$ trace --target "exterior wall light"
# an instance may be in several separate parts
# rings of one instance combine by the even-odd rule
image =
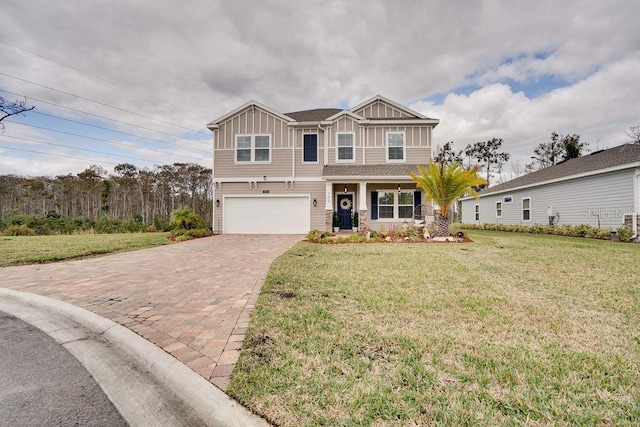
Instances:
[[[397,191],[400,192],[401,192],[402,188],[400,184],[397,186]]]
[[[312,201],[313,207],[317,207],[317,199],[313,199],[313,203]]]
[[[348,191],[348,187],[346,184],[344,187],[344,193],[347,193]]]
[[[220,200],[218,199],[216,199],[215,204],[216,207],[220,207]]]

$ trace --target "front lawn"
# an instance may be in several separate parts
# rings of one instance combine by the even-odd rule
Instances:
[[[640,245],[553,236],[476,231],[468,233],[475,242],[464,244],[361,244],[323,245],[301,242],[275,261],[263,288],[228,393],[253,410],[282,426],[328,425],[637,425],[640,418]]]
[[[140,249],[172,243],[167,237],[169,233],[123,233],[121,234],[89,234],[67,235],[33,236],[0,236],[0,267],[15,265],[52,262],[98,255]]]

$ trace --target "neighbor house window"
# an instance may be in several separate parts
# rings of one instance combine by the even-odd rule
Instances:
[[[414,192],[396,192],[391,191],[387,192],[378,192],[378,219],[409,219],[413,218],[414,200]]]
[[[387,148],[387,161],[394,162],[405,161],[405,141],[404,143],[405,136],[404,132],[387,132],[386,136]]]
[[[303,134],[303,162],[317,163],[318,159],[318,153],[317,134]]]
[[[502,216],[502,202],[498,201],[500,202],[496,202],[496,216],[497,218],[501,218]]]
[[[513,197],[511,196],[505,196],[503,199],[503,201],[505,204],[512,203],[513,199]]]
[[[337,161],[355,161],[354,148],[354,133],[337,133]]]
[[[531,215],[530,198],[523,198],[522,201],[522,220],[525,221],[530,221],[531,219]]]
[[[475,207],[475,221],[479,221],[480,217],[480,208],[478,204],[476,204]]]
[[[270,162],[270,135],[236,135],[236,163],[266,162]]]

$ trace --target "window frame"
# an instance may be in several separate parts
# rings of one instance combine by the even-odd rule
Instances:
[[[234,140],[234,160],[235,164],[269,164],[272,160],[272,138],[271,134],[259,133],[261,134],[236,134]],[[269,160],[256,160],[256,150],[266,150],[268,151]],[[268,147],[256,147],[256,137],[268,137]],[[250,150],[250,160],[238,160],[238,150]],[[239,138],[250,138],[250,146],[247,148],[238,148],[238,142]]]
[[[522,222],[531,222],[531,197],[523,197],[521,200],[521,214]],[[524,204],[525,200],[529,201],[528,202],[528,207],[529,208],[525,209]],[[528,213],[528,219],[525,219],[525,211]]]
[[[496,218],[502,218],[503,205],[503,201],[496,201]]]
[[[406,157],[407,159],[406,150],[406,131],[386,131],[385,136],[385,149],[386,155],[385,153],[387,163],[406,163]],[[389,139],[391,135],[402,135],[402,159],[390,159],[390,148],[399,148],[396,146],[392,147],[388,144],[390,143]]]
[[[303,133],[302,142],[302,155],[301,162],[305,164],[317,164],[319,161],[319,145],[318,141],[319,137],[318,133],[308,132],[310,133]],[[307,136],[308,135],[315,135],[316,137],[316,160],[314,161],[309,161],[305,160],[305,136]]]
[[[509,196],[504,196],[502,200],[503,202],[503,204],[509,204],[513,203],[513,196],[511,195],[507,195]]]
[[[474,218],[476,222],[479,222],[480,220],[480,206],[479,204],[475,204],[474,207]]]
[[[377,205],[378,215],[377,220],[381,222],[398,222],[413,221],[413,215],[415,200],[415,189],[410,189],[399,192],[396,190],[388,189],[386,190],[376,190],[378,196]],[[380,204],[381,197],[386,194],[393,194],[393,204]],[[400,217],[400,207],[405,207],[407,206],[411,206],[411,215],[408,217]],[[381,216],[381,207],[388,207],[392,206],[392,217],[385,217]],[[406,194],[411,196],[411,203],[400,203],[400,194]]]
[[[335,155],[336,163],[356,163],[356,153],[355,132],[344,131],[344,132],[336,132],[335,149]],[[340,147],[339,142],[340,144],[340,135],[350,135],[351,139],[352,159],[340,159],[339,152],[340,154],[340,148],[346,148],[344,147]]]

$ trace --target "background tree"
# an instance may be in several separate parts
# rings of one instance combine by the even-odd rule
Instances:
[[[510,154],[505,152],[500,151],[504,140],[500,138],[493,138],[487,141],[478,142],[464,151],[469,153],[470,156],[479,162],[479,165],[485,168],[486,176],[486,187],[489,187],[490,180],[492,172],[501,173],[505,163],[510,158]]]
[[[478,167],[473,167],[469,169],[464,169],[461,165],[456,163],[449,165],[438,164],[431,161],[427,167],[418,166],[418,174],[412,172],[408,172],[412,178],[417,184],[417,186],[425,191],[425,202],[429,201],[433,201],[438,205],[439,210],[435,215],[437,227],[436,236],[445,237],[449,235],[449,223],[448,212],[456,200],[466,194],[470,194],[477,198],[478,196],[474,187],[478,187],[486,184],[486,180],[478,176]]]
[[[6,129],[2,121],[7,118],[14,115],[24,115],[25,112],[33,110],[35,106],[28,107],[26,104],[26,98],[24,101],[18,100],[14,101],[10,101],[0,96],[0,131],[2,132]]]
[[[572,135],[567,135],[562,139],[563,149],[563,160],[567,160],[575,158],[581,157],[588,144],[580,141],[580,137],[577,133]]]
[[[636,144],[640,144],[640,126],[631,126],[625,134],[630,138],[631,138],[632,142]]]
[[[456,163],[462,164],[463,158],[464,150],[456,151],[453,148],[453,141],[449,141],[441,147],[439,147],[433,159],[434,162],[439,164],[448,165]]]

